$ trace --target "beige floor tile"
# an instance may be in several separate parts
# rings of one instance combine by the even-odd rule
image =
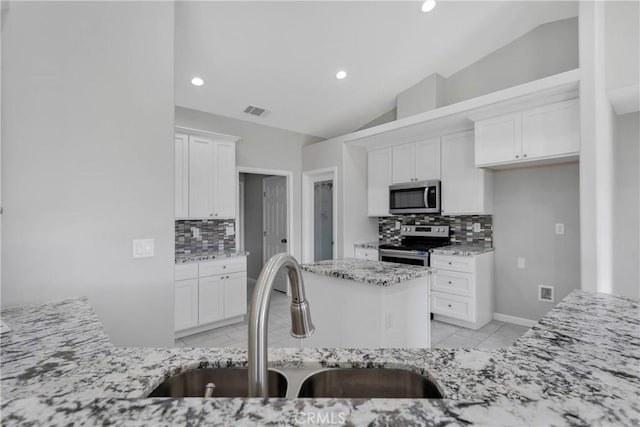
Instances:
[[[471,338],[457,335],[458,334],[453,334],[437,343],[432,347],[437,348],[473,348],[477,346],[482,341]]]

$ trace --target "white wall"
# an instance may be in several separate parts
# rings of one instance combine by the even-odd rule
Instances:
[[[607,1],[605,8],[605,20],[606,80],[608,89],[614,89],[637,85],[640,78],[640,1]]]
[[[446,80],[444,86],[445,96],[444,105],[450,104],[482,95],[573,69],[578,68],[578,18],[570,18],[539,26],[521,37],[450,76]]]
[[[614,234],[613,239],[615,243],[613,253],[613,293],[621,295],[640,297],[640,151],[640,113],[636,112],[618,116],[616,122],[616,137],[614,145]]]
[[[301,186],[302,150],[304,146],[321,140],[316,137],[258,124],[180,107],[175,107],[175,125],[183,126],[237,136],[241,138],[236,147],[236,166],[288,171],[293,172],[293,220],[294,234],[291,238],[293,250],[292,254],[299,260],[301,256]]]
[[[130,3],[126,2],[13,2],[3,27],[2,42],[2,191],[4,211],[2,223],[2,306],[11,306],[87,295],[115,345],[142,346],[173,346],[173,269],[174,265],[173,194],[173,4],[169,2]],[[147,259],[132,260],[133,238],[155,238],[155,257]]]
[[[498,171],[494,172],[494,200],[493,233],[495,252],[495,312],[503,314],[537,320],[546,314],[555,305],[537,300],[538,284],[555,286],[555,301],[559,302],[573,290],[580,287],[579,165],[571,164]],[[555,223],[564,223],[565,235],[555,235]],[[525,258],[525,269],[517,268],[517,257]]]

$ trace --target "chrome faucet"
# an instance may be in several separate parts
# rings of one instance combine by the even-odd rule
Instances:
[[[249,321],[248,354],[248,385],[249,397],[268,397],[268,390],[267,331],[269,306],[274,282],[278,274],[283,268],[287,270],[290,286],[291,298],[291,319],[292,323],[291,334],[294,338],[307,338],[316,330],[310,318],[309,305],[305,298],[304,285],[300,266],[292,255],[285,253],[279,253],[270,258],[259,275],[252,298]]]

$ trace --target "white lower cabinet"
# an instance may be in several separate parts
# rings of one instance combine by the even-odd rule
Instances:
[[[357,259],[364,259],[377,261],[378,259],[378,250],[373,248],[354,247],[354,257]]]
[[[175,331],[177,337],[185,336],[241,321],[247,310],[247,292],[246,257],[234,257],[218,260],[179,265],[175,269]]]
[[[493,317],[493,251],[471,256],[431,255],[431,265],[436,271],[431,290],[431,310],[437,320],[473,329],[478,329],[491,321]]]

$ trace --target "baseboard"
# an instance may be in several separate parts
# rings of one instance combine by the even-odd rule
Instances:
[[[531,327],[537,323],[537,321],[529,319],[514,316],[498,313],[493,313],[493,319],[504,322],[524,326]]]

